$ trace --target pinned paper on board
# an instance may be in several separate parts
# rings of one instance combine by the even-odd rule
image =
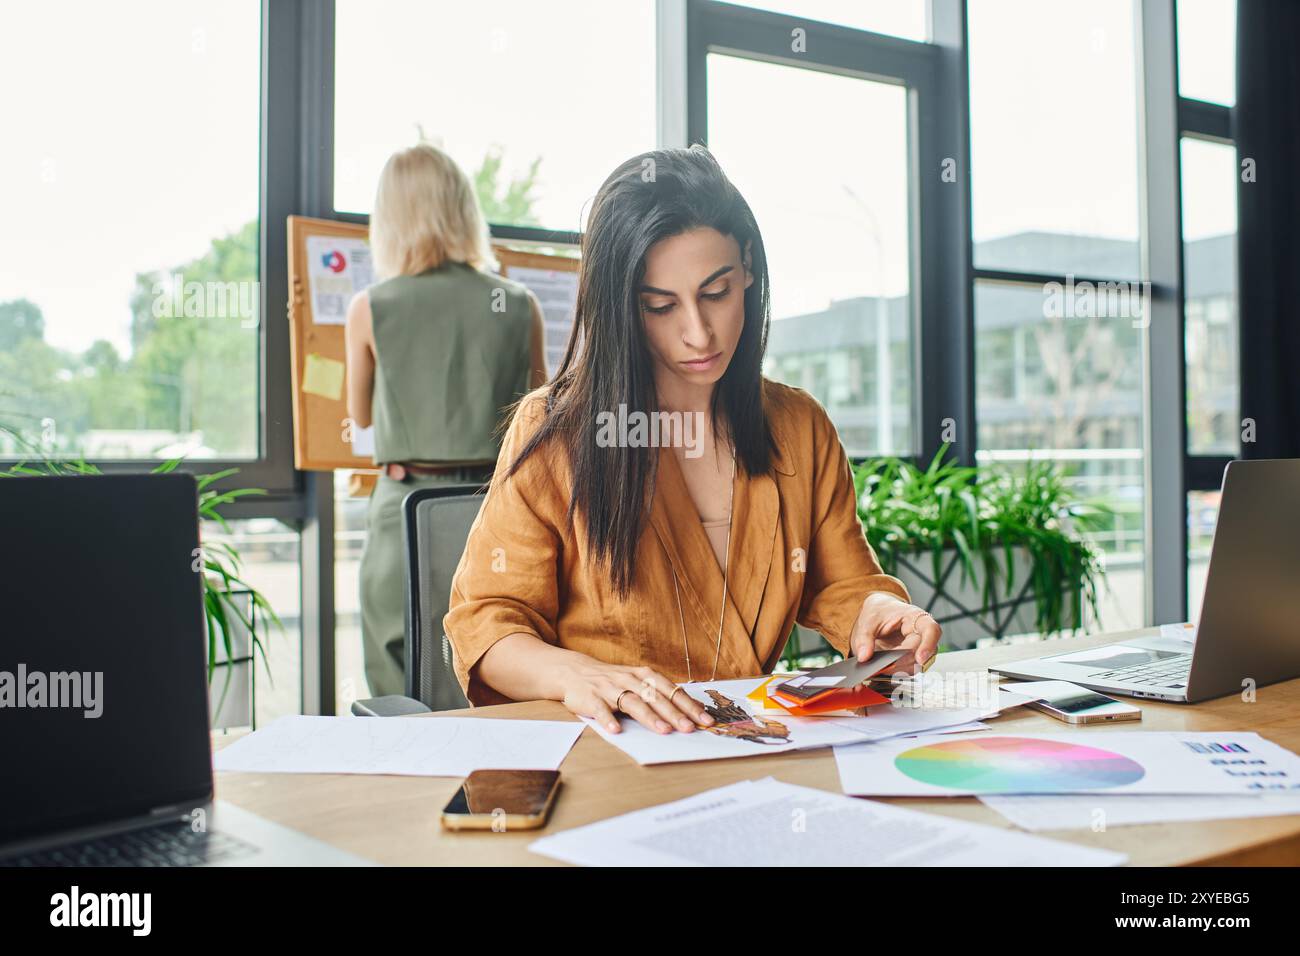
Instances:
[[[344,325],[347,309],[352,297],[374,283],[375,277],[370,246],[367,239],[324,235],[313,235],[306,238],[307,271],[313,323],[319,325]]]
[[[304,393],[314,394],[332,400],[338,400],[342,396],[345,377],[345,364],[317,353],[308,353],[305,357],[302,389]]]
[[[352,454],[358,457],[373,459],[375,451],[374,425],[366,427],[353,427],[350,443]]]
[[[578,286],[578,272],[571,271],[515,266],[506,268],[506,276],[523,284],[536,295],[543,314],[545,349],[548,374],[553,375],[559,368],[567,345],[574,320]]]

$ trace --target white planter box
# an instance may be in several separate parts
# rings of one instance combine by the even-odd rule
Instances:
[[[251,635],[234,615],[228,615],[232,654],[228,657],[221,633],[217,633],[215,660],[208,689],[209,695],[210,722],[212,729],[227,729],[237,727],[255,727],[254,700],[254,676]],[[256,612],[252,605],[251,594],[246,591],[230,592],[230,598],[239,608],[244,617]]]
[[[981,639],[998,640],[1037,634],[1035,599],[1030,581],[1031,560],[1027,551],[1017,548],[1012,551],[1013,585],[1007,590],[1005,573],[999,577],[992,606],[983,608],[982,568],[977,565],[978,580],[963,577],[956,550],[948,549],[941,556],[939,582],[934,581],[933,559],[929,553],[916,553],[900,559],[897,576],[907,588],[913,604],[929,610],[944,630],[942,643],[945,648],[957,650],[973,647]],[[796,636],[799,653],[809,654],[824,646],[819,635],[800,626]],[[1003,555],[1000,549],[997,556],[999,569],[1005,572]],[[1070,613],[1070,596],[1066,595],[1066,614]],[[1090,619],[1085,603],[1084,624]]]
[[[983,570],[977,565],[978,580],[967,575],[964,579],[955,549],[943,552],[940,564],[940,580],[935,582],[933,562],[929,554],[917,554],[899,559],[898,576],[908,589],[913,604],[928,609],[943,628],[943,643],[954,649],[972,648],[980,638],[1003,638],[1036,632],[1036,605],[1030,581],[1031,561],[1028,552],[1016,548],[1012,552],[1013,584],[1007,590],[1005,573],[997,580],[992,606],[984,609]],[[998,566],[1005,572],[1003,555],[998,553]]]

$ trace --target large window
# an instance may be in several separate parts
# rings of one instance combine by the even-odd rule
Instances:
[[[1138,218],[1137,88],[1133,5],[1130,0],[973,0],[968,4],[974,259],[977,268],[1100,277],[1137,278],[1139,269]]]
[[[364,668],[360,605],[360,560],[366,537],[368,498],[351,495],[346,473],[336,472],[334,486],[335,524],[334,552],[336,597],[335,604],[335,705],[338,713],[349,713],[352,702],[371,696]]]
[[[977,460],[1012,469],[1029,460],[1053,459],[1080,495],[1107,504],[1116,515],[1096,538],[1106,555],[1108,592],[1103,597],[1100,626],[1111,629],[1142,625],[1146,581],[1143,554],[1144,454],[1143,339],[1149,292],[1139,280],[1138,119],[1134,10],[1130,0],[1043,3],[1039,0],[971,0],[969,30],[975,305]]]
[[[1188,525],[1188,569],[1187,573],[1188,607],[1188,620],[1197,620],[1204,594],[1212,542],[1220,508],[1220,490],[1189,492],[1187,496]]]
[[[22,441],[0,432],[0,458],[43,452],[99,459],[256,458],[259,453],[258,215],[260,4],[255,0],[215,3],[184,0],[142,0],[132,5],[129,23],[118,5],[57,1],[6,6],[0,38],[0,86],[4,91],[0,180],[5,186],[4,225],[0,240],[0,424],[22,433]]]
[[[1240,329],[1237,302],[1237,184],[1254,173],[1238,156],[1232,137],[1232,107],[1236,98],[1235,70],[1236,0],[1177,0],[1177,59],[1181,137],[1179,150],[1184,283],[1183,304],[1186,400],[1187,550],[1188,616],[1194,619],[1199,610],[1212,536],[1218,512],[1220,481],[1227,461],[1240,455],[1243,442],[1251,440],[1241,409]]]
[[[783,14],[919,41],[928,39],[926,0],[744,0],[743,5]]]
[[[1177,40],[1179,52],[1179,93],[1182,97],[1230,106],[1236,102],[1235,66],[1236,18],[1236,0],[1177,0]]]
[[[767,248],[772,290],[772,323],[764,372],[774,378],[807,389],[826,406],[850,455],[912,453],[912,315],[910,306],[908,112],[906,87],[712,53],[708,58],[709,146],[754,211]],[[780,136],[772,135],[771,104],[778,101],[797,102],[801,108],[782,114]]]
[[[334,206],[339,212],[369,213],[382,164],[393,151],[424,139],[446,150],[475,180],[488,220],[496,224],[577,231],[601,182],[621,161],[656,144],[654,0],[571,0],[565,3],[509,0],[478,4],[429,3],[417,0],[336,0]]]
[[[1185,137],[1181,144],[1185,292],[1184,297],[1188,451],[1193,454],[1222,454],[1236,456],[1240,448],[1239,411],[1240,386],[1236,284],[1236,198],[1237,162],[1235,149],[1229,145]]]
[[[279,626],[260,613],[257,619],[263,651],[254,653],[253,673],[254,714],[257,727],[261,727],[282,716],[302,712],[301,679],[302,620],[300,598],[300,535],[294,530],[272,517],[231,520],[227,530],[211,522],[203,522],[202,540],[210,547],[225,543],[237,548],[241,556],[241,577],[264,595],[280,620]],[[218,675],[211,686],[215,694],[224,693],[223,679]]]

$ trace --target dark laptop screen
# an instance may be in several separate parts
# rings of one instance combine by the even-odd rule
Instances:
[[[173,475],[0,479],[0,677],[0,755],[4,782],[0,789],[0,844],[69,827],[110,821],[171,804],[200,806],[212,785],[206,682],[206,635],[203,622],[201,581],[193,568],[198,544],[196,485],[192,476]]]

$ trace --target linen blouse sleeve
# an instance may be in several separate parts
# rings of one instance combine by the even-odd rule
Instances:
[[[848,655],[852,629],[866,596],[873,591],[887,591],[908,602],[911,598],[900,580],[883,572],[876,555],[867,540],[857,514],[856,495],[848,460],[833,424],[822,407],[814,402],[812,429],[814,439],[813,518],[804,589],[797,620],[803,626],[821,633],[841,654]]]
[[[476,664],[495,643],[510,634],[530,634],[550,644],[557,644],[558,570],[561,540],[555,519],[555,507],[559,494],[545,448],[538,449],[513,476],[505,477],[512,462],[541,423],[542,400],[530,397],[518,408],[502,444],[497,469],[453,579],[448,612],[442,623],[453,647],[455,674],[471,705],[503,702],[507,700],[473,674]]]

